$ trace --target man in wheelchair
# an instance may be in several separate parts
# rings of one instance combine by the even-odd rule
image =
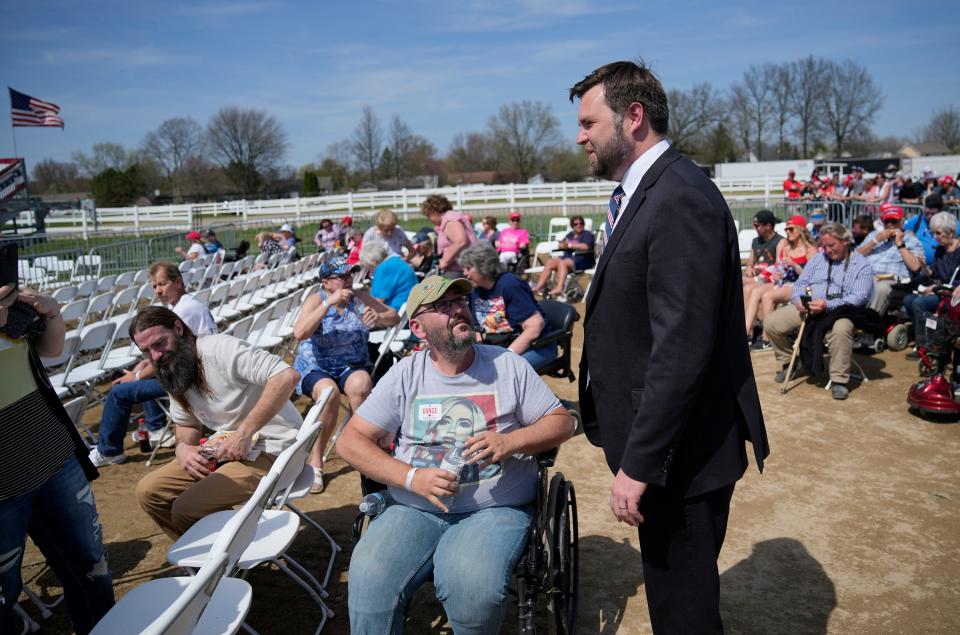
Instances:
[[[538,466],[533,455],[558,446],[573,434],[572,418],[527,362],[504,348],[474,343],[475,330],[468,303],[470,281],[433,276],[416,285],[408,298],[411,330],[430,346],[392,366],[349,422],[336,446],[340,455],[364,475],[387,485],[393,503],[372,521],[353,552],[349,570],[348,601],[352,633],[402,633],[406,605],[417,588],[431,578],[450,622],[457,633],[499,633],[508,601],[511,575],[527,541],[536,495]],[[447,469],[459,454],[466,460],[459,477]],[[385,449],[394,442],[393,455]]]

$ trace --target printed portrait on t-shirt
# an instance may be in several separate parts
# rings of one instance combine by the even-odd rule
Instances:
[[[495,392],[470,395],[446,395],[418,396],[414,398],[410,429],[404,432],[413,448],[408,462],[415,467],[439,467],[446,453],[453,449],[456,443],[464,443],[467,438],[488,430],[496,431],[496,417],[497,405]],[[468,465],[464,467],[460,480],[461,488],[498,476],[502,470],[498,462],[481,469],[476,465]]]

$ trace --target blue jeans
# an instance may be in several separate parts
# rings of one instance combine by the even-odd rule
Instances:
[[[35,490],[0,502],[0,633],[19,632],[12,609],[20,594],[22,585],[20,572],[26,537],[28,533],[45,557],[62,584],[67,608],[73,627],[79,635],[85,635],[114,604],[112,581],[102,540],[102,532],[92,490],[76,458],[72,454],[64,467]]]
[[[143,404],[147,427],[152,430],[163,428],[166,422],[166,415],[154,400],[167,395],[157,378],[149,378],[142,380],[122,383],[112,386],[107,395],[102,414],[99,432],[98,450],[102,456],[115,456],[124,453],[124,441],[133,407],[137,403]]]
[[[528,361],[535,370],[556,359],[558,354],[558,346],[556,342],[536,349],[528,349],[521,354],[524,359]]]
[[[915,338],[919,341],[924,328],[924,313],[933,313],[936,309],[940,302],[940,297],[934,294],[927,295],[909,294],[903,298],[903,305],[907,313],[911,316],[913,324]]]
[[[495,507],[468,513],[452,514],[426,512],[404,505],[392,504],[371,523],[354,550],[349,567],[348,598],[351,634],[373,634],[402,633],[406,606],[416,589],[432,576],[437,594],[456,635],[492,634],[499,633],[508,601],[512,572],[526,544],[532,516],[532,508]]]

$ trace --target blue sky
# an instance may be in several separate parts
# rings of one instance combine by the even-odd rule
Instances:
[[[331,143],[350,137],[364,105],[371,105],[385,125],[395,114],[436,145],[442,156],[456,132],[481,131],[500,105],[524,98],[549,103],[571,142],[576,132],[576,109],[566,99],[567,87],[604,62],[641,56],[654,68],[667,88],[687,88],[703,80],[726,90],[750,64],[790,61],[810,54],[837,60],[849,58],[867,66],[887,96],[874,128],[876,134],[912,135],[938,107],[960,104],[960,15],[956,2],[930,1],[917,10],[904,3],[878,2],[849,8],[835,2],[792,3],[790,10],[769,2],[542,0],[434,2],[426,0],[351,2],[198,1],[192,2],[51,2],[42,0],[6,6],[1,44],[0,84],[60,105],[67,129],[16,128],[18,151],[32,165],[46,157],[67,161],[74,150],[88,151],[98,140],[137,146],[145,134],[172,116],[191,116],[203,126],[224,105],[263,108],[277,117],[291,141],[286,163],[296,166],[315,160]],[[14,154],[10,130],[0,134],[0,157]]]

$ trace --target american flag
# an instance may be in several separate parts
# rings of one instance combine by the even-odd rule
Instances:
[[[60,108],[55,104],[39,100],[9,88],[11,107],[12,122],[14,127],[42,126],[51,127],[64,127],[63,119],[59,115]]]

